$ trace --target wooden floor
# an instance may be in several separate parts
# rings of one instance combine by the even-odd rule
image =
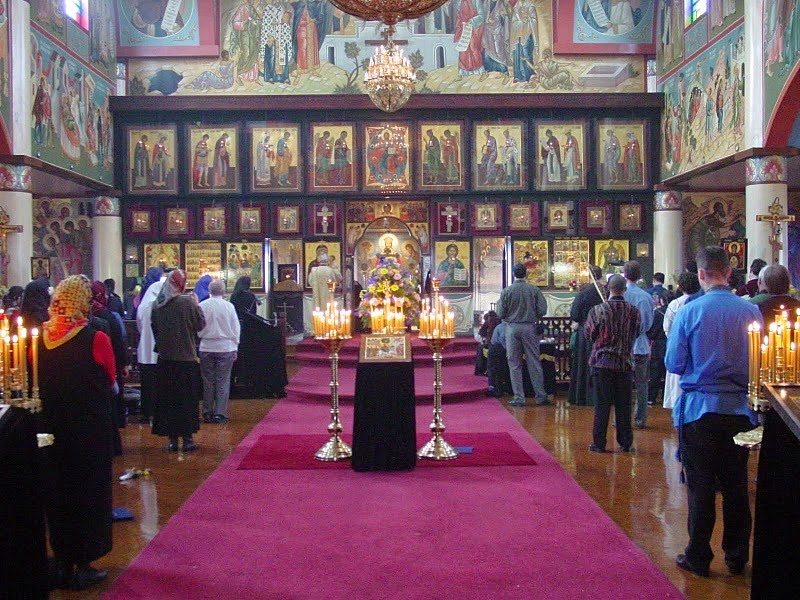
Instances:
[[[750,565],[740,577],[727,574],[720,549],[721,525],[719,518],[712,545],[717,556],[711,566],[712,576],[706,579],[679,570],[674,564],[674,556],[683,551],[686,541],[686,491],[679,481],[678,463],[674,459],[676,437],[669,421],[670,412],[659,407],[652,409],[647,429],[635,431],[635,454],[618,453],[595,454],[588,451],[593,415],[592,408],[566,406],[563,393],[559,393],[555,406],[508,408],[518,421],[552,454],[586,491],[687,597],[693,599],[743,600],[749,597]],[[202,448],[197,452],[185,455],[168,453],[164,450],[165,438],[153,436],[147,426],[132,422],[123,432],[125,454],[114,461],[115,478],[133,467],[152,469],[152,477],[114,483],[114,507],[128,507],[136,517],[135,521],[114,524],[114,551],[94,564],[109,571],[108,582],[89,591],[79,592],[56,591],[51,598],[96,598],[105,590],[194,491],[274,405],[275,401],[255,400],[232,401],[230,422],[225,425],[204,425],[196,438]],[[751,504],[753,499],[757,453],[750,460]],[[327,410],[320,406],[320,430],[327,426]],[[614,429],[610,427],[608,449],[613,448]],[[597,560],[602,560],[602,548],[598,548]],[[187,552],[193,542],[187,539]]]

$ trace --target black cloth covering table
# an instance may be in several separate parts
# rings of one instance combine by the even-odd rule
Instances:
[[[45,529],[45,517],[43,499],[41,452],[37,444],[37,421],[28,411],[18,408],[8,408],[0,419],[0,598],[20,598],[33,599],[46,598],[48,594]]]
[[[363,363],[357,365],[354,408],[352,468],[357,471],[388,471],[413,469],[416,464],[416,434],[414,376],[413,362]]]
[[[240,342],[238,348],[238,358],[234,365],[232,375],[232,397],[247,398],[282,397],[286,396],[284,388],[288,383],[286,368],[286,356],[283,335],[279,327],[260,317],[249,313],[243,313],[240,320],[241,324]]]

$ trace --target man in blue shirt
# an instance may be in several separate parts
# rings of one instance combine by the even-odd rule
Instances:
[[[748,450],[734,444],[733,435],[752,428],[756,421],[747,404],[748,373],[747,326],[762,319],[758,308],[733,294],[727,284],[731,269],[726,254],[721,247],[712,246],[701,250],[697,256],[699,282],[705,294],[682,308],[677,314],[668,339],[666,365],[668,371],[679,374],[682,393],[674,405],[673,422],[679,432],[679,447],[687,482],[689,542],[684,554],[677,555],[676,562],[679,567],[702,576],[709,576],[709,565],[713,557],[710,541],[715,521],[715,498],[718,485],[723,495],[723,547],[726,565],[731,574],[741,574],[749,558],[749,541],[752,524],[748,496],[747,472]]]
[[[666,299],[670,291],[664,287],[665,275],[659,271],[653,274],[652,280],[653,286],[645,291],[653,298],[655,304],[656,296],[662,300]],[[664,302],[665,306],[668,303]]]
[[[636,406],[634,414],[634,426],[640,429],[645,427],[647,418],[650,348],[650,341],[647,336],[647,332],[653,324],[653,302],[651,296],[637,285],[637,281],[641,278],[641,267],[637,261],[629,261],[624,264],[623,270],[627,285],[624,295],[624,300],[637,308],[640,314],[640,332],[633,345],[634,373],[634,380],[636,387]]]
[[[513,406],[522,406],[526,404],[522,371],[523,362],[527,362],[527,366],[536,398],[536,405],[545,405],[549,404],[544,386],[543,371],[540,361],[540,336],[537,331],[539,321],[547,312],[547,303],[540,289],[526,281],[527,271],[526,265],[520,263],[514,266],[514,282],[502,291],[495,311],[507,323],[506,336],[506,349],[514,398],[508,403]]]

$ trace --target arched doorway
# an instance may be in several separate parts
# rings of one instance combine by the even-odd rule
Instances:
[[[355,279],[363,286],[365,286],[370,272],[374,267],[381,256],[395,256],[403,267],[411,273],[415,286],[419,286],[422,275],[422,257],[420,243],[412,234],[407,224],[399,218],[385,215],[376,219],[366,226],[362,235],[356,243],[353,262]]]

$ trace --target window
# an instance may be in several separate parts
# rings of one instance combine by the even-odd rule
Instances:
[[[89,27],[88,18],[88,4],[89,0],[64,0],[64,8],[66,15],[77,23],[82,28],[88,31]]]
[[[686,22],[687,26],[693,23],[707,13],[708,0],[685,0],[686,4]]]

